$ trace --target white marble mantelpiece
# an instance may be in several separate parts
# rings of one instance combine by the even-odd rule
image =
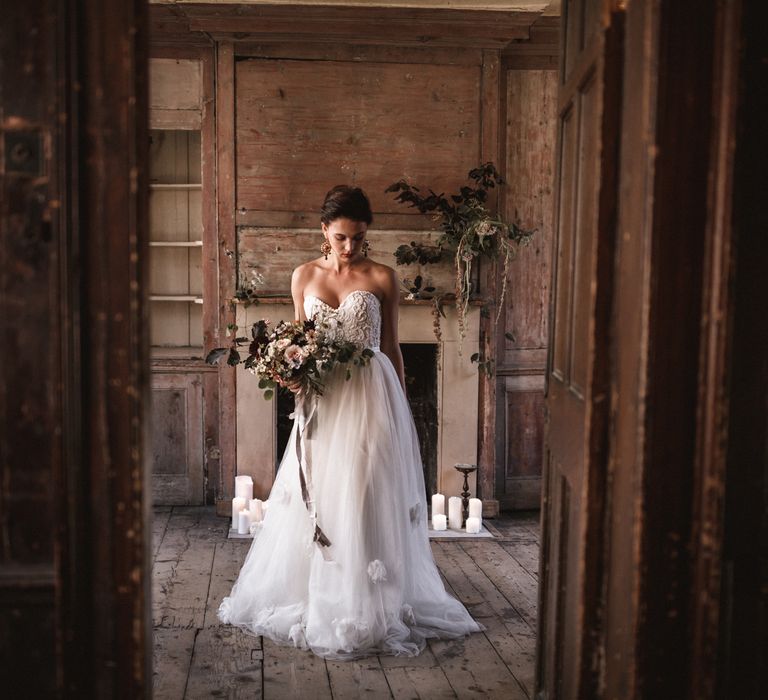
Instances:
[[[451,305],[445,305],[447,319],[441,318],[442,337],[437,381],[438,453],[437,489],[448,496],[460,495],[464,477],[453,468],[456,463],[477,463],[478,398],[478,369],[469,359],[478,348],[480,310],[478,306],[469,306],[467,317],[467,333],[464,339],[462,357],[458,353],[458,334],[455,308]],[[237,474],[253,476],[255,497],[265,498],[269,493],[274,477],[277,454],[276,400],[265,401],[255,376],[239,365],[237,369]],[[402,303],[400,307],[399,334],[401,343],[435,343],[431,305]],[[252,324],[263,317],[273,321],[294,317],[291,304],[262,301],[252,306],[237,305],[238,335],[248,335]],[[476,494],[475,475],[470,478],[471,493]]]

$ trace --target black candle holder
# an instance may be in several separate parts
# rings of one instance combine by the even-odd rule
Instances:
[[[462,502],[462,528],[466,527],[466,521],[469,514],[469,500],[471,493],[469,489],[468,478],[469,475],[477,470],[477,465],[459,463],[453,467],[464,475],[463,489],[461,494]]]

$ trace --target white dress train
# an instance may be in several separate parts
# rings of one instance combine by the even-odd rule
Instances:
[[[343,367],[332,371],[301,441],[317,523],[331,544],[325,548],[313,540],[314,526],[302,495],[297,447],[300,420],[295,420],[268,502],[265,518],[253,541],[231,592],[221,603],[217,615],[223,623],[334,659],[349,659],[377,653],[413,656],[424,648],[427,637],[452,638],[483,630],[462,604],[446,591],[431,553],[427,531],[427,508],[421,458],[413,417],[392,362],[380,349],[381,303],[371,291],[357,290],[348,295],[337,309],[312,296],[305,297],[305,314],[330,324],[332,332],[375,351],[368,366],[352,369],[352,377],[346,381]]]

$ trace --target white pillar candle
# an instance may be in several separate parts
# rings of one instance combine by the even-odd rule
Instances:
[[[433,530],[438,531],[443,531],[447,529],[447,519],[445,515],[439,513],[432,516]]]
[[[261,522],[263,519],[263,505],[260,499],[255,498],[250,500],[249,505],[249,510],[251,513],[253,523],[254,522]]]
[[[247,475],[236,476],[236,481],[235,496],[240,497],[245,499],[246,503],[250,501],[253,497],[253,481],[251,476]]]
[[[478,534],[481,530],[481,519],[477,517],[468,517],[466,523],[466,532],[470,534]]]
[[[238,534],[249,534],[251,522],[250,513],[248,510],[241,510],[238,516]]]
[[[432,502],[432,515],[445,515],[445,495],[438,493],[432,495],[431,504]]]
[[[448,517],[448,524],[451,529],[461,530],[462,526],[462,498],[455,496],[449,498]]]
[[[469,498],[469,517],[474,517],[482,519],[482,500],[477,498]]]
[[[246,502],[244,498],[235,496],[232,500],[232,529],[238,528],[238,518],[239,514],[245,507]]]

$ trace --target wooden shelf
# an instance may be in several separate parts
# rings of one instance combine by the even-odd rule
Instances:
[[[150,190],[178,190],[182,191],[187,190],[202,190],[202,183],[150,183]]]
[[[150,295],[150,301],[167,301],[190,302],[198,304],[203,304],[203,298],[198,296],[190,295]]]
[[[150,241],[150,247],[200,247],[204,244],[202,240],[195,240],[191,241]]]

